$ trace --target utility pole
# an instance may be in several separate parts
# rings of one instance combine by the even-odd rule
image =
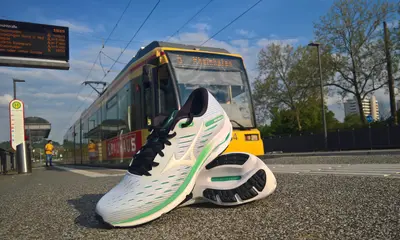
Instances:
[[[25,82],[25,80],[18,79],[14,79],[13,77],[13,87],[14,101],[16,98],[16,83],[19,82]]]
[[[385,51],[387,63],[388,81],[389,92],[390,102],[391,116],[393,120],[393,124],[396,125],[398,124],[397,119],[394,91],[394,82],[392,72],[392,61],[390,53],[390,39],[389,32],[387,28],[387,23],[383,21],[384,31],[384,35]]]
[[[328,148],[327,126],[326,121],[325,110],[324,99],[323,84],[322,67],[320,53],[320,43],[313,42],[309,44],[308,45],[308,46],[312,46],[317,48],[318,60],[319,66],[320,84],[321,103],[322,118],[324,134],[324,145],[326,151]]]

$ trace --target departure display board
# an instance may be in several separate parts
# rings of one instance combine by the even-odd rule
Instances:
[[[0,56],[47,59],[69,61],[69,29],[66,27],[39,24],[4,20],[0,19]]]

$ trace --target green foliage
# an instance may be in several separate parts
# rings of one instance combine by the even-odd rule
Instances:
[[[32,144],[34,148],[44,148],[44,147],[47,143],[48,140],[44,139],[42,141],[38,142],[36,142]],[[56,147],[60,146],[60,143],[59,143],[55,141],[52,142],[54,147]]]
[[[40,141],[42,142],[34,143],[32,144],[34,149],[39,148],[43,149],[45,145],[46,143],[47,145],[47,140],[43,139],[45,140]],[[0,148],[11,151],[12,149],[9,141],[5,141],[0,143]],[[55,147],[59,147],[61,145],[58,142],[54,141],[53,140],[53,144]]]
[[[290,110],[278,110],[277,108],[271,111],[273,111],[271,123],[269,125],[265,125],[259,128],[260,131],[263,137],[270,136],[279,135],[283,135],[295,133],[299,133],[297,126],[296,117],[294,113]],[[320,105],[317,100],[312,101],[310,100],[308,105],[302,108],[302,111],[300,112],[301,118],[301,123],[304,129],[300,132],[320,132],[323,130],[322,119],[322,113]],[[325,107],[327,127],[329,129],[334,129],[339,128],[341,123],[334,117],[334,113],[328,110],[326,106]]]
[[[364,126],[364,124],[361,120],[359,116],[356,114],[351,114],[346,116],[342,125],[342,128],[350,129],[353,128],[359,128],[363,126]]]
[[[318,59],[318,53],[314,48],[301,46],[295,47],[287,45],[270,44],[260,51],[258,63],[259,74],[254,84],[253,98],[257,112],[257,118],[259,123],[268,117],[273,117],[277,111],[285,110],[281,120],[292,122],[293,118],[295,119],[295,125],[291,126],[298,131],[303,131],[303,126],[302,113],[305,107],[309,105],[309,98],[318,99],[319,93],[319,85],[320,79]],[[333,76],[333,72],[330,66],[331,59],[331,55],[327,49],[323,49],[321,56],[322,65],[324,66],[323,71],[323,78],[328,78]],[[291,129],[284,129],[281,131],[289,131]]]
[[[9,141],[5,141],[0,143],[0,148],[5,149],[3,150],[13,151],[12,149]]]

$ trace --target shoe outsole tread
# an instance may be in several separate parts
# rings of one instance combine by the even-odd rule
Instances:
[[[259,191],[260,193],[265,187],[267,179],[266,178],[266,172],[262,169],[258,171],[244,183],[240,186],[236,188],[228,190],[224,190],[210,189],[208,188],[203,191],[203,197],[212,201],[216,202],[220,201],[224,203],[232,203],[249,200],[257,196]],[[241,199],[237,199],[238,196]]]

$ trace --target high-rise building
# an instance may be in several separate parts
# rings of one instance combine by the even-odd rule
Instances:
[[[365,117],[369,115],[371,115],[372,116],[374,120],[378,121],[379,119],[379,109],[378,102],[375,96],[370,96],[372,97],[367,97],[362,100],[362,105],[361,103],[364,113]],[[359,107],[356,98],[355,98],[347,100],[344,104],[345,117],[346,116],[351,114],[355,114],[359,115]]]
[[[400,110],[400,100],[397,100],[397,105],[396,103],[397,107],[397,109],[396,107],[397,111]]]

